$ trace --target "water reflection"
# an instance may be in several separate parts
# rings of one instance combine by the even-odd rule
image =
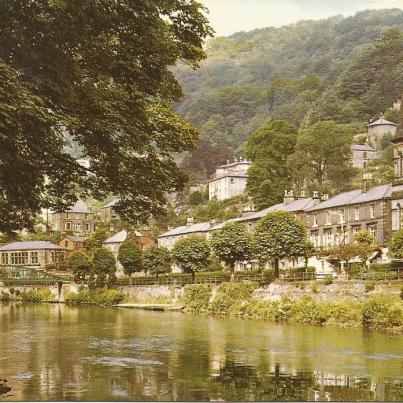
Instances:
[[[97,308],[75,308],[59,305],[20,305],[10,304],[0,306],[1,341],[0,346],[0,379],[7,379],[10,390],[6,396],[0,394],[0,400],[220,400],[330,400],[378,400],[403,401],[403,359],[401,350],[402,336],[363,332],[359,330],[280,325],[235,319],[216,319],[203,316]]]

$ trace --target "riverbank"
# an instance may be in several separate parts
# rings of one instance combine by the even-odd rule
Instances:
[[[187,285],[183,287],[161,286],[122,287],[112,290],[105,289],[92,291],[81,289],[74,290],[67,294],[63,301],[54,300],[53,295],[44,288],[19,292],[13,291],[12,295],[2,290],[0,294],[0,300],[20,300],[24,302],[63,302],[74,305],[98,305],[151,310],[182,310],[188,312],[203,313],[219,316],[232,316],[266,320],[276,322],[298,323],[327,326],[352,327],[384,330],[403,331],[403,302],[401,298],[401,283],[393,282],[371,283],[365,282],[336,282],[329,284],[314,281],[301,283],[273,283],[263,288],[252,282],[232,283],[223,283],[219,285],[199,284]]]

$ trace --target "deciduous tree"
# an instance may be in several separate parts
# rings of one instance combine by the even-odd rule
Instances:
[[[172,269],[173,258],[171,252],[167,248],[154,245],[144,253],[144,257],[143,261],[144,267],[148,273],[157,277],[161,274],[169,273]]]
[[[192,235],[185,238],[179,239],[175,244],[172,253],[175,261],[183,271],[192,273],[193,277],[197,271],[201,271],[207,267],[209,263],[210,249],[209,243],[204,237],[196,235]]]
[[[233,277],[235,264],[237,262],[248,260],[252,258],[252,240],[250,234],[242,223],[232,222],[228,222],[220,229],[213,232],[211,238],[211,246],[215,255],[229,267],[229,268]]]
[[[85,281],[87,277],[91,272],[91,258],[85,253],[81,251],[77,250],[72,252],[68,257],[66,261],[66,266],[73,274],[75,282],[81,282]]]
[[[105,248],[96,248],[93,252],[93,257],[92,261],[95,278],[95,285],[97,288],[101,288],[108,284],[109,285],[113,284],[116,277],[115,275],[116,267],[116,260],[112,252]]]
[[[130,283],[132,279],[131,275],[135,272],[141,272],[144,268],[142,262],[142,253],[138,246],[133,243],[129,240],[123,242],[119,249],[117,258],[120,263],[123,267],[124,274],[129,277]]]
[[[256,257],[260,263],[265,263],[270,261],[274,261],[275,277],[279,277],[279,260],[285,258],[291,258],[304,256],[306,245],[306,231],[302,222],[296,218],[292,213],[279,211],[268,214],[260,220],[256,227],[253,235],[254,251]]]
[[[121,198],[115,208],[121,217],[130,221],[143,221],[163,210],[167,193],[182,187],[185,177],[176,164],[173,154],[191,149],[197,138],[197,131],[172,110],[172,104],[181,97],[181,89],[170,68],[180,60],[195,68],[204,57],[203,42],[212,32],[203,13],[203,6],[195,0],[170,1],[126,0],[112,2],[103,0],[63,1],[40,0],[36,1],[9,0],[0,3],[1,26],[0,33],[0,231],[9,231],[31,225],[35,213],[45,206],[60,211],[74,202],[78,192],[89,193],[99,200],[112,193]],[[90,168],[82,167],[67,151],[68,142],[72,142],[90,162]]]

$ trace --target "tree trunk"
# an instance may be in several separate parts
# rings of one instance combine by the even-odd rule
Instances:
[[[132,275],[129,275],[129,283],[131,287],[132,285]]]
[[[192,283],[196,282],[195,281],[195,270],[192,270]]]
[[[279,278],[279,260],[280,259],[276,258],[274,260],[274,277],[275,279]]]
[[[230,277],[230,281],[233,282],[235,281],[235,263],[231,263],[230,266],[230,271],[231,275]]]

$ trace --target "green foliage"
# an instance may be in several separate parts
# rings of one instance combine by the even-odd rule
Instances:
[[[375,284],[372,282],[367,282],[365,285],[365,292],[369,292],[374,290],[375,288]]]
[[[92,233],[89,236],[85,241],[85,246],[90,250],[96,249],[97,248],[101,248],[104,241],[108,238],[109,228],[106,226],[100,226]]]
[[[289,168],[296,183],[303,184],[309,188],[322,191],[337,190],[342,190],[345,185],[353,175],[354,171],[350,163],[352,136],[351,129],[347,126],[330,121],[321,121],[301,131],[300,135],[298,136],[294,154],[289,157]]]
[[[140,272],[144,269],[142,259],[142,253],[138,246],[129,240],[124,242],[123,242],[119,249],[117,258],[120,263],[123,267],[124,272],[129,278],[135,272]]]
[[[330,275],[328,275],[324,278],[323,282],[325,285],[329,285],[333,283],[333,277]]]
[[[280,120],[271,120],[254,133],[247,141],[245,147],[246,156],[253,161],[252,165],[248,171],[248,176],[247,185],[248,193],[252,196],[255,206],[260,209],[267,207],[280,202],[285,191],[290,184],[290,173],[287,164],[287,157],[294,152],[297,136],[297,130],[293,125],[286,121]]]
[[[309,279],[312,280],[316,278],[316,269],[313,267],[300,267],[298,268],[297,268],[280,269],[280,273],[281,277],[285,280],[289,280],[298,281],[305,280]]]
[[[402,326],[403,322],[403,309],[401,301],[395,299],[389,296],[383,295],[376,295],[363,303],[362,314],[362,326],[370,328],[377,328],[382,329],[397,326]]]
[[[211,246],[214,254],[228,266],[233,273],[234,267],[237,262],[249,260],[252,258],[252,242],[251,235],[243,224],[235,222],[227,222],[222,228],[213,232],[211,238]]]
[[[218,143],[225,143],[236,149],[269,118],[290,120],[296,127],[305,122],[311,124],[321,120],[334,120],[342,124],[350,121],[368,122],[369,118],[390,107],[402,91],[401,66],[402,51],[397,40],[387,40],[384,44],[373,45],[388,28],[403,27],[403,12],[399,9],[362,11],[353,16],[344,18],[339,16],[317,21],[301,21],[286,27],[257,29],[253,31],[236,33],[227,38],[219,37],[209,41],[207,48],[208,57],[200,69],[194,71],[184,65],[176,67],[176,75],[183,86],[186,96],[178,106],[178,110],[202,131],[203,137]],[[362,94],[357,99],[349,94],[357,78],[357,87]],[[340,93],[348,93],[346,99],[341,99]]]
[[[375,238],[370,232],[366,231],[363,230],[358,232],[354,235],[354,239],[358,244],[370,247],[370,246],[374,245],[376,241]]]
[[[10,294],[8,292],[2,291],[1,290],[0,297],[0,301],[3,302],[9,302],[11,299],[11,291]]]
[[[187,285],[184,287],[183,300],[186,309],[193,311],[198,312],[206,311],[208,309],[211,292],[211,286],[207,284],[195,284],[191,285]]]
[[[270,283],[274,280],[275,276],[274,275],[274,270],[270,269],[266,269],[268,270],[257,270],[239,271],[235,273],[235,280],[238,281],[245,281],[243,280],[253,281],[257,283],[259,283],[259,285],[266,285]]]
[[[92,261],[94,278],[90,282],[91,287],[100,288],[104,287],[108,284],[113,285],[114,280],[115,276],[116,264],[116,260],[112,252],[105,248],[98,248],[93,251],[93,257]]]
[[[146,220],[150,214],[155,215],[162,211],[166,201],[166,194],[183,186],[184,177],[175,162],[173,154],[191,149],[197,137],[197,131],[172,110],[172,104],[181,98],[181,89],[170,68],[180,60],[195,68],[204,57],[203,42],[212,32],[203,13],[203,6],[197,2],[174,2],[167,0],[152,2],[144,0],[133,1],[125,0],[106,6],[104,2],[79,3],[69,0],[61,2],[44,0],[22,5],[16,1],[0,2],[2,22],[0,41],[0,91],[1,95],[0,112],[1,129],[0,158],[2,169],[0,208],[2,212],[0,224],[0,231],[22,228],[33,223],[34,214],[49,206],[59,211],[74,201],[77,191],[83,189],[100,199],[113,192],[121,198],[116,208],[120,216],[130,221]],[[81,167],[65,146],[72,142],[81,156],[91,159],[90,169]],[[9,181],[15,172],[19,173],[17,180]]]
[[[79,282],[85,281],[87,277],[91,272],[92,265],[91,264],[91,258],[85,253],[81,251],[77,250],[72,252],[68,257],[66,261],[66,265],[68,269],[72,272],[74,277],[74,281]]]
[[[19,294],[23,302],[35,303],[52,300],[54,298],[51,293],[50,290],[46,289],[39,289],[37,290],[23,291]]]
[[[295,257],[304,255],[306,238],[306,232],[303,223],[294,217],[292,213],[280,211],[276,211],[268,214],[260,220],[256,227],[253,235],[254,249],[254,256],[262,263],[275,260],[276,278],[278,275],[278,260],[287,257]]]
[[[207,241],[203,236],[192,235],[188,237],[180,239],[175,243],[172,253],[175,261],[182,270],[186,272],[192,272],[192,273],[203,270],[208,264],[210,253],[210,247]]]
[[[156,275],[157,277],[161,274],[170,273],[172,269],[173,258],[171,252],[167,248],[154,245],[144,253],[143,264],[145,271],[152,275]]]
[[[108,305],[115,305],[121,303],[125,298],[124,294],[117,290],[97,289],[95,290],[82,290],[76,293],[70,293],[66,296],[65,303],[75,305],[85,304]]]
[[[192,206],[196,206],[206,201],[206,199],[204,193],[200,191],[194,191],[194,192],[190,194],[188,203]]]
[[[257,284],[252,282],[243,282],[241,283],[224,283],[220,284],[218,288],[214,299],[212,303],[210,308],[213,314],[227,314],[236,313],[242,303],[251,298],[253,291],[257,288]]]
[[[395,232],[394,233],[392,237],[392,244],[391,248],[392,256],[395,258],[402,259],[403,257],[403,231],[402,229]]]

